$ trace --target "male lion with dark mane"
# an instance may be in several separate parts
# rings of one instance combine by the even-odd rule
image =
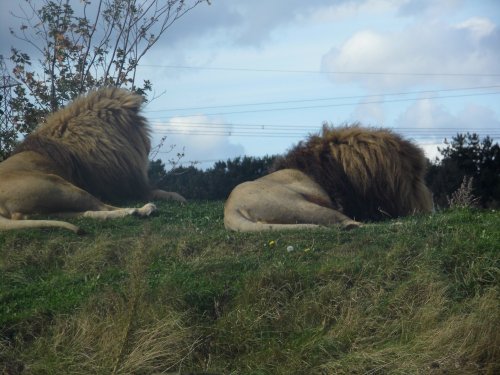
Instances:
[[[12,156],[0,163],[0,230],[42,227],[61,227],[81,234],[79,227],[63,221],[45,220],[27,220],[31,214],[49,214],[61,217],[71,217],[78,216],[107,219],[130,215],[147,216],[157,209],[154,204],[149,203],[140,208],[120,208],[103,203],[100,199],[111,201],[123,199],[168,199],[186,201],[178,193],[150,189],[147,176],[148,156],[150,149],[150,130],[147,121],[139,112],[144,98],[126,90],[115,88],[103,88],[76,99],[73,103],[53,114],[20,144]]]
[[[374,221],[419,213],[430,213],[433,208],[432,196],[424,181],[426,160],[420,148],[387,129],[372,129],[357,125],[335,128],[324,125],[321,135],[313,135],[293,148],[284,156],[277,159],[273,168],[274,172],[257,180],[240,184],[231,193],[224,207],[224,222],[227,229],[246,232],[279,229],[292,229],[334,225],[347,229],[358,227],[364,221]]]

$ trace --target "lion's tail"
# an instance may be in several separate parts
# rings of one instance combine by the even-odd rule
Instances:
[[[78,227],[74,225],[67,222],[62,221],[50,220],[14,220],[10,219],[0,216],[0,231],[15,230],[20,229],[43,228],[61,228],[69,230],[74,232],[77,234],[83,234],[84,232]]]
[[[283,224],[256,222],[250,220],[245,217],[238,212],[233,211],[233,212],[224,215],[224,224],[226,229],[241,232],[257,232],[273,230],[293,230],[298,229],[319,228],[321,225],[313,224],[307,224],[303,223],[293,224]]]

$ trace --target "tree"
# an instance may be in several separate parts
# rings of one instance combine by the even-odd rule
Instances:
[[[8,73],[8,71],[3,56],[0,54],[0,74],[1,78],[0,85],[0,161],[6,158],[13,149],[17,140],[17,130],[14,124],[9,121],[12,117],[12,111],[10,105],[12,91],[18,84]]]
[[[165,167],[165,165],[160,158],[156,160],[154,160],[150,161],[148,171],[149,183],[150,181],[151,186],[156,188],[166,177],[167,173]]]
[[[198,169],[193,166],[187,167],[178,167],[167,172],[161,170],[161,163],[159,160],[150,164],[150,178],[155,180],[155,176],[162,176],[158,184],[159,188],[176,191],[188,199],[209,200],[219,200],[226,199],[230,192],[239,184],[246,181],[254,180],[267,174],[274,161],[275,157],[271,156],[265,156],[261,158],[251,157],[244,156],[243,158],[239,157],[225,161],[217,161],[214,166],[203,171]]]
[[[498,206],[500,202],[500,146],[487,136],[481,140],[477,133],[458,134],[443,148],[439,150],[443,157],[441,161],[430,166],[428,177],[428,183],[434,195],[435,202],[442,207],[447,205],[448,198],[460,187],[465,177],[472,178],[472,193],[480,199],[480,203],[484,206]]]
[[[7,119],[21,135],[28,134],[49,113],[55,111],[80,94],[94,88],[109,85],[128,88],[144,95],[153,87],[150,81],[137,82],[137,68],[140,61],[176,21],[196,6],[209,0],[95,0],[80,0],[74,9],[69,0],[25,0],[25,4],[21,8],[22,15],[13,15],[22,21],[19,30],[10,29],[11,34],[21,41],[30,45],[36,57],[12,47],[10,61],[13,65],[12,74],[22,85],[16,87],[10,105],[12,112]]]

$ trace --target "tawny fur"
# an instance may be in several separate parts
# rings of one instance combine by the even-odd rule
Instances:
[[[338,224],[349,229],[360,225],[359,221],[371,221],[433,211],[432,196],[424,181],[426,160],[421,149],[388,129],[375,129],[354,125],[335,128],[325,125],[320,135],[311,136],[291,149],[286,155],[277,159],[273,168],[275,172],[260,179],[237,186],[230,195],[225,205],[225,224],[228,229],[247,231],[271,229],[291,229],[304,227],[304,224],[327,225]]]
[[[290,150],[286,155],[275,162],[274,170],[290,168],[302,171],[323,187],[334,203],[334,207],[350,217],[364,221],[398,217],[420,212],[430,212],[433,206],[431,194],[425,183],[426,160],[423,152],[419,147],[388,129],[368,128],[356,125],[335,128],[324,125],[320,135],[312,135],[306,142],[301,142]]]
[[[143,102],[143,98],[126,90],[115,88],[105,88],[78,98],[66,107],[50,115],[44,124],[26,138],[15,152],[34,151],[48,158],[57,166],[60,176],[66,180],[96,196],[107,201],[120,200],[125,198],[138,199],[145,199],[150,191],[147,174],[148,156],[150,149],[150,129],[146,120],[139,112]]]
[[[148,156],[150,149],[150,129],[146,119],[139,113],[143,100],[141,96],[119,88],[104,88],[79,98],[65,108],[49,116],[46,122],[24,140],[12,156],[0,164],[0,229],[14,229],[28,227],[62,227],[76,231],[79,229],[64,222],[21,220],[33,214],[53,214],[66,216],[84,216],[104,219],[131,215],[147,216],[156,209],[153,204],[148,204],[139,209],[119,208],[105,204],[99,200],[114,201],[125,199],[169,199],[184,201],[182,197],[176,193],[150,189],[147,176]]]
[[[345,229],[351,229],[362,225],[334,209],[331,200],[325,191],[314,181],[302,172],[294,169],[282,169],[253,181],[246,182],[239,185],[232,191],[224,206],[224,224],[227,229],[246,232],[269,230],[303,229],[321,226],[339,225]]]

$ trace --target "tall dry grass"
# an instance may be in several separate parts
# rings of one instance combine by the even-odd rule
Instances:
[[[392,223],[369,225],[352,232],[341,232],[333,228],[303,232],[277,232],[253,234],[229,233],[223,229],[221,204],[199,203],[184,207],[160,206],[160,215],[143,221],[132,218],[97,224],[90,220],[78,223],[95,228],[86,238],[50,231],[0,234],[0,320],[0,373],[7,374],[274,374],[497,374],[500,370],[499,304],[500,216],[495,212],[458,209],[430,216],[411,217]]]

